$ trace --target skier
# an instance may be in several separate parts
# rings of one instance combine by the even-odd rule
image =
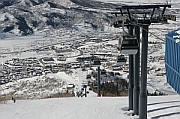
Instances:
[[[15,104],[16,100],[15,99],[12,95],[12,99]]]

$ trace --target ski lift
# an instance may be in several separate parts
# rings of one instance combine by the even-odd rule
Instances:
[[[112,23],[111,23],[115,28],[124,27],[124,24],[127,20],[128,19],[124,16],[117,16],[116,12],[115,12],[111,14],[116,14],[116,17],[114,18]]]
[[[101,64],[100,59],[94,59],[92,66],[97,67],[99,67]]]
[[[106,70],[104,69],[102,70],[101,71],[101,76],[106,76]]]
[[[127,59],[126,59],[124,55],[119,55],[117,58],[117,62],[119,65],[123,65],[126,64]]]
[[[120,50],[122,54],[136,54],[138,50],[139,46],[137,40],[135,36],[125,35],[122,37],[122,40],[120,37],[119,42],[119,50]]]
[[[88,74],[86,77],[86,79],[91,79],[91,75]]]

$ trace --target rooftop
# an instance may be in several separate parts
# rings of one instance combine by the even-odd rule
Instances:
[[[167,34],[166,33],[166,38],[167,36],[175,40],[177,41],[175,42],[179,42],[180,40],[180,28],[178,28],[178,29],[171,32]]]

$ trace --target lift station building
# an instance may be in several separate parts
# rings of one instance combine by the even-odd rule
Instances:
[[[166,73],[167,81],[172,87],[173,88],[177,91],[178,94],[180,94],[180,28],[178,29],[173,31],[165,35],[166,39],[165,52],[165,61]]]

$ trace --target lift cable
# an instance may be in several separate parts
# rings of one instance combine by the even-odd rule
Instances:
[[[134,24],[135,24],[135,26],[141,27],[141,28],[150,34],[154,36],[158,39],[164,42],[166,41],[153,33],[149,31],[148,31],[139,25],[137,25],[139,24],[132,21],[129,21]]]

